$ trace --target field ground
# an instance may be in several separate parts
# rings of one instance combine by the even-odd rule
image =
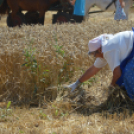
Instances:
[[[59,90],[59,99],[57,95],[56,100],[49,102],[46,101],[46,99],[53,98],[51,92],[46,92],[46,98],[41,98],[43,102],[43,106],[36,104],[36,100],[31,106],[23,105],[15,105],[15,108],[11,103],[11,107],[7,102],[0,102],[0,129],[0,134],[134,134],[134,119],[133,104],[131,109],[128,104],[127,100],[122,101],[118,96],[120,95],[118,93],[117,96],[112,96],[119,99],[115,101],[106,101],[106,100],[108,96],[106,91],[103,87],[107,87],[110,80],[111,76],[110,72],[105,70],[106,73],[103,73],[103,69],[99,76],[97,76],[88,83],[89,85],[83,86],[85,90],[81,92],[81,90],[75,92],[74,96],[68,97],[68,91]],[[111,21],[101,23],[101,27],[99,21],[95,24],[91,25],[90,21],[82,25],[48,26],[44,27],[39,26],[31,27],[27,27],[17,28],[13,29],[5,28],[6,24],[6,15],[4,15],[0,21],[0,68],[0,72],[4,77],[0,77],[0,81],[3,85],[0,85],[0,93],[4,92],[4,89],[9,89],[6,93],[8,94],[7,99],[10,95],[13,96],[18,97],[18,100],[25,99],[25,95],[30,96],[32,85],[25,83],[28,81],[33,80],[30,74],[21,67],[23,63],[24,57],[24,49],[31,37],[35,39],[35,41],[33,44],[41,54],[40,59],[41,64],[44,60],[48,65],[50,65],[48,69],[57,70],[51,73],[53,78],[52,81],[57,78],[56,71],[60,70],[60,68],[65,61],[73,63],[80,66],[84,65],[83,69],[84,68],[90,65],[89,61],[93,63],[93,59],[89,58],[85,52],[87,51],[87,45],[86,43],[88,39],[100,34],[100,33],[108,31],[113,33],[117,31],[121,31],[125,29],[130,29],[129,22],[127,26],[121,22],[120,26],[114,22],[115,26],[111,26]],[[53,47],[57,43],[54,37],[49,37],[56,34],[56,30],[60,45],[64,45],[60,52],[63,54],[64,50],[69,56],[69,54],[75,57],[75,59],[68,58],[66,59],[58,55]],[[95,20],[102,19],[106,20],[108,19],[112,20],[114,16],[112,12],[106,13],[93,14],[89,17],[97,19]],[[51,24],[52,13],[47,11],[45,25]],[[95,107],[101,104],[101,100],[106,102],[106,106],[105,109],[101,109],[101,107]],[[128,20],[133,20],[134,18],[133,12],[131,8],[130,19]],[[69,68],[70,74],[72,73],[70,70],[78,67],[74,66],[76,67]],[[24,82],[24,77],[28,78],[26,82]],[[97,82],[99,78],[102,83]],[[57,65],[57,58],[60,61]],[[47,45],[51,43],[51,48]],[[0,94],[0,101],[1,101],[2,95]],[[76,35],[78,39],[74,40]],[[62,73],[67,76],[66,72]],[[82,47],[78,44],[82,43]],[[82,49],[84,53],[80,53]],[[19,85],[19,81],[23,83]],[[53,49],[51,54],[50,49]],[[75,50],[75,53],[71,52]],[[16,79],[17,77],[22,79]],[[2,86],[4,85],[5,83],[6,87]],[[133,27],[133,22],[131,24]],[[43,51],[45,47],[45,52]],[[53,95],[55,96],[55,91]],[[63,69],[60,71],[64,71]],[[76,70],[76,74],[78,75]],[[47,74],[48,72],[44,72]],[[12,82],[15,84],[14,86]]]

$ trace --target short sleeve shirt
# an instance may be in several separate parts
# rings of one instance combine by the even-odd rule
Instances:
[[[108,63],[109,66],[112,71],[114,71],[115,68],[120,65],[123,60],[131,53],[133,46],[133,32],[131,31],[124,31],[126,32],[121,32],[114,35],[114,36],[107,40],[104,37],[102,40],[102,47],[103,57],[105,58],[97,58],[94,64],[95,67],[97,68],[101,68],[103,67]]]

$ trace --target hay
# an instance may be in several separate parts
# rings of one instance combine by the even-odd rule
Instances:
[[[68,84],[75,80],[93,63],[94,59],[93,59],[87,55],[88,50],[87,45],[88,41],[93,38],[101,34],[106,33],[115,33],[121,31],[127,30],[131,30],[133,23],[132,21],[121,21],[119,22],[107,20],[107,22],[101,20],[99,24],[97,20],[92,20],[89,22],[84,22],[81,24],[73,25],[75,24],[54,25],[38,26],[40,25],[30,26],[25,26],[13,28],[1,27],[0,30],[0,92],[0,100],[2,101],[13,100],[14,104],[19,103],[34,103],[39,104],[47,93],[49,97],[46,96],[46,100],[52,101],[52,97],[51,92],[47,92],[47,88],[51,86],[57,86],[60,84],[64,83]],[[95,78],[95,79],[99,78],[101,81],[99,89],[104,87],[102,86],[107,86],[111,79],[111,74],[106,66]],[[58,92],[54,91],[55,95]],[[93,88],[95,86],[91,83]]]
[[[94,94],[89,91],[97,89],[99,89],[98,85],[93,87],[86,89],[86,87],[79,87],[73,92],[69,92],[72,90],[63,86],[59,87],[57,95],[56,101],[51,104],[54,104],[56,106],[58,107],[56,108],[62,109],[64,104],[64,107],[68,107],[70,108],[65,108],[68,113],[70,114],[74,113],[78,113],[83,114],[87,116],[91,115],[94,113],[98,112],[103,113],[101,112],[105,111],[107,115],[110,114],[116,114],[114,113],[120,114],[127,110],[132,113],[133,110],[134,112],[133,103],[127,94],[124,90],[118,87],[114,88],[109,87],[105,88],[103,86],[103,93]]]

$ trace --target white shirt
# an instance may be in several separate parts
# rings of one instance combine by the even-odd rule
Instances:
[[[105,58],[97,58],[94,64],[95,67],[97,68],[101,68],[103,67],[108,63],[109,66],[112,71],[114,71],[115,68],[120,65],[123,60],[131,53],[133,46],[133,31],[124,31],[126,32],[121,32],[114,35],[108,35],[108,34],[102,38],[102,49],[103,57]]]

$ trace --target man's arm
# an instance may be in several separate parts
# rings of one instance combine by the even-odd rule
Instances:
[[[73,5],[75,5],[76,0],[70,0],[70,4]]]
[[[115,68],[113,72],[113,77],[111,85],[114,86],[115,86],[115,85],[117,81],[121,76],[122,73],[121,72],[120,66],[119,66]]]
[[[91,77],[95,75],[95,74],[101,70],[101,68],[97,68],[93,65],[80,77],[79,81],[82,83],[86,81]]]
[[[126,7],[125,6],[125,4],[124,0],[119,0],[120,3],[122,8]]]
[[[93,76],[100,70],[101,70],[101,68],[97,68],[93,65],[79,78],[81,79],[79,79],[74,83],[68,86],[70,89],[71,87],[71,92],[73,92],[79,85],[80,84],[84,82],[89,79],[89,78]]]

